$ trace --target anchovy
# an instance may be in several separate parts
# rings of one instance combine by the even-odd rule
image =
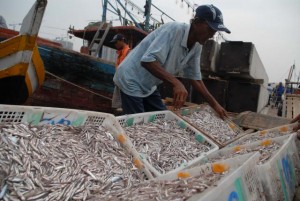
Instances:
[[[277,131],[266,131],[266,133],[262,132],[257,132],[257,134],[255,135],[252,134],[248,136],[246,136],[240,139],[235,142],[230,144],[232,147],[232,145],[236,145],[241,144],[239,145],[245,144],[254,143],[252,142],[260,141],[264,139],[271,138],[273,138],[289,134],[293,133],[294,132],[290,130],[290,131],[283,132]]]
[[[136,124],[129,127],[124,128],[126,133],[133,143],[138,152],[156,169],[158,173],[163,174],[179,167],[209,151],[211,148],[204,144],[199,142],[195,138],[195,134],[191,131],[187,129],[183,129],[178,125],[177,120],[160,120],[145,124]]]
[[[237,129],[232,129],[228,123],[216,115],[212,108],[208,107],[202,107],[204,108],[200,111],[196,111],[190,114],[182,116],[184,120],[185,120],[195,126],[198,130],[202,131],[216,141],[221,144],[224,144],[229,141],[233,140],[240,134],[241,134],[239,130]]]
[[[220,174],[209,172],[201,174],[198,176],[185,179],[177,179],[170,181],[151,180],[140,183],[139,184],[135,183],[130,189],[126,190],[115,191],[108,194],[104,194],[100,193],[94,195],[88,200],[91,201],[105,200],[108,201],[120,201],[118,200],[127,201],[145,200],[150,201],[183,201],[188,199],[197,194],[203,193],[206,190],[211,187],[214,187],[217,183],[226,174]]]
[[[113,137],[105,127],[94,125],[88,125],[77,127],[62,125],[50,125],[34,126],[22,123],[12,124],[6,123],[0,125],[0,180],[4,187],[0,191],[1,198],[11,200],[70,200],[77,198],[84,200],[90,197],[92,193],[90,189],[99,190],[105,194],[105,193],[128,189],[135,183],[139,183],[146,178],[134,167],[132,158]]]

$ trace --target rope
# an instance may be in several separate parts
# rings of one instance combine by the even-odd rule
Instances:
[[[108,97],[102,95],[87,89],[83,87],[77,85],[64,79],[57,76],[47,71],[46,72],[46,73],[62,81],[72,85],[83,90],[98,96],[105,99],[112,101],[112,99]]]

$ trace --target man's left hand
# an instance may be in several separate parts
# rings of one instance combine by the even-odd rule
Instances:
[[[213,106],[213,109],[217,112],[220,117],[220,118],[224,119],[225,117],[229,117],[228,116],[225,109],[221,106],[221,105],[217,104]]]
[[[300,130],[300,123],[299,123],[293,127],[293,131],[295,131],[295,132],[299,130]]]

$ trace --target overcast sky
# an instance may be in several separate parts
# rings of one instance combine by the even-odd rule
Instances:
[[[188,0],[192,4],[213,4],[222,10],[225,25],[231,30],[232,34],[223,34],[228,40],[250,42],[254,43],[267,72],[270,81],[275,82],[283,81],[288,75],[291,65],[296,64],[296,73],[294,79],[295,81],[300,73],[300,0],[210,0]],[[40,31],[39,36],[46,38],[53,39],[56,37],[67,37],[67,29],[71,25],[78,29],[83,29],[89,22],[101,20],[102,12],[102,5],[101,0],[49,0]],[[19,30],[19,25],[35,1],[33,0],[0,0],[0,14],[5,18],[9,28]],[[154,4],[177,21],[188,23],[192,15],[191,9],[188,10],[186,4],[181,5],[181,0],[151,0]],[[78,51],[83,41],[73,38],[70,41],[74,43],[74,49]],[[108,13],[107,20],[113,20],[114,25],[118,25],[117,16]],[[152,7],[153,17],[159,20],[161,19],[161,14]],[[131,0],[142,8],[146,0]],[[132,13],[137,15],[139,20],[143,22],[143,16],[138,14],[134,9]],[[116,0],[109,0],[115,7],[116,5]],[[171,21],[167,17],[163,16],[165,22]],[[124,2],[124,0],[119,1]]]

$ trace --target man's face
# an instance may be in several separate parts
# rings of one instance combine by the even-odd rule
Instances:
[[[195,24],[195,29],[196,39],[200,44],[204,45],[204,44],[207,40],[211,38],[215,35],[216,31],[211,28],[210,27],[207,23],[208,22],[200,22]]]
[[[115,46],[117,50],[121,50],[123,47],[123,41],[117,40],[114,45],[115,45]]]

